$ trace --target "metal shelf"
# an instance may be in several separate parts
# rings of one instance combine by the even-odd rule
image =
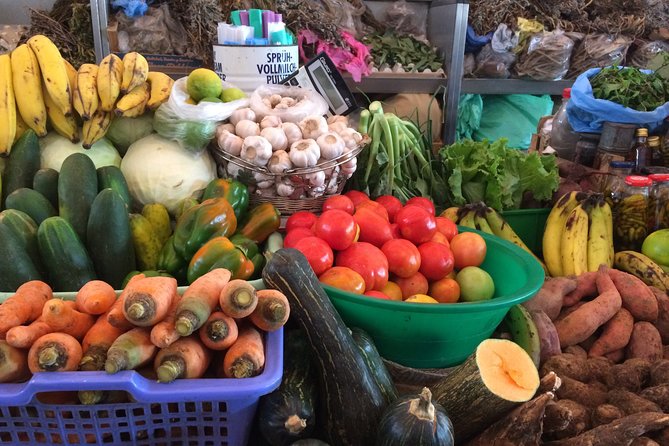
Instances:
[[[517,79],[472,79],[466,78],[462,80],[462,93],[495,94],[538,94],[561,95],[564,88],[568,88],[572,86],[574,80],[546,81],[537,81]]]
[[[343,75],[348,87],[352,92],[396,94],[400,92],[405,93],[425,93],[432,94],[442,85],[446,84],[446,76],[442,74],[380,73],[374,73],[370,76],[364,77],[361,82],[355,82],[350,75]]]

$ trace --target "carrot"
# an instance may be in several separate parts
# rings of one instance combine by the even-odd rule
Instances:
[[[168,312],[177,293],[177,283],[176,279],[169,277],[156,276],[154,277],[147,277],[133,282],[129,282],[124,291],[127,292],[123,305],[123,312],[126,318],[132,323],[137,326],[146,327],[152,326],[164,319]]]
[[[290,312],[290,305],[285,295],[278,290],[268,289],[256,291],[258,302],[256,308],[249,316],[250,321],[258,328],[265,331],[271,332],[279,329],[287,322]]]
[[[131,322],[127,320],[123,312],[123,308],[129,285],[141,279],[145,278],[144,274],[140,273],[132,276],[125,288],[117,299],[107,313],[107,318],[110,325],[122,330],[127,331],[134,327],[134,326]]]
[[[82,342],[82,347],[83,355],[79,366],[79,370],[86,371],[96,371],[103,370],[107,356],[107,352],[115,340],[126,331],[113,326],[108,322],[107,314],[103,314],[98,317],[95,323],[85,335]]]
[[[196,335],[181,338],[168,347],[160,350],[157,355],[154,362],[154,366],[159,382],[168,383],[180,378],[187,379],[199,378],[203,376],[209,366],[211,359],[211,351],[205,347]]]
[[[157,350],[156,346],[150,342],[150,330],[145,327],[136,327],[118,337],[108,350],[105,365],[105,370],[111,374],[124,370],[134,369],[142,366],[150,362]]]
[[[222,312],[218,311],[211,314],[205,323],[199,330],[199,337],[206,347],[212,350],[224,350],[228,348],[237,340],[238,334],[238,329],[236,321]]]
[[[70,304],[65,303],[62,299],[54,298],[47,301],[42,310],[42,320],[47,323],[53,328],[55,332],[60,332],[68,334],[79,340],[83,338],[87,331],[92,327],[95,322],[94,316],[78,311]]]
[[[229,282],[231,275],[230,271],[222,268],[216,268],[195,280],[186,290],[176,310],[176,329],[180,336],[187,336],[193,333],[201,327],[209,317],[219,303],[219,297],[224,286]]]
[[[223,361],[218,367],[217,374],[220,377],[237,378],[245,378],[255,376],[261,373],[265,362],[265,357],[263,341],[260,333],[252,324],[245,324],[239,328],[239,334],[237,339],[225,353]]]
[[[6,342],[16,348],[30,348],[36,339],[48,333],[55,331],[51,325],[49,324],[40,317],[28,325],[20,325],[12,328],[6,333]]]
[[[82,356],[82,350],[81,345],[77,339],[67,333],[56,332],[54,333],[49,333],[37,339],[30,348],[28,355],[28,364],[30,371],[34,373],[44,371],[73,371],[77,369]]]
[[[607,354],[623,348],[629,343],[632,333],[634,325],[634,318],[630,312],[622,307],[609,321],[604,324],[602,333],[589,350],[589,356],[603,356]]]
[[[28,367],[27,356],[27,351],[15,347],[4,341],[0,341],[0,383],[8,383],[22,381],[28,378],[30,374]]]
[[[76,303],[79,311],[94,315],[102,314],[108,311],[112,306],[116,300],[116,293],[113,287],[104,281],[98,280],[93,280],[86,283],[76,294]]]
[[[42,309],[47,300],[53,297],[52,290],[49,285],[41,281],[35,280],[24,283],[20,286],[13,295],[6,300],[0,307],[0,334],[5,334],[10,328],[34,321],[41,315]]]
[[[166,317],[161,321],[154,325],[151,330],[151,342],[159,348],[163,348],[167,347],[179,339],[180,336],[175,326],[175,322],[177,307],[181,300],[177,292],[173,299],[172,306]]]
[[[239,279],[235,279],[228,282],[223,288],[220,294],[219,301],[221,310],[227,315],[234,318],[242,318],[251,314],[257,305],[257,296],[255,288],[247,281]]]
[[[626,272],[614,269],[610,269],[609,274],[621,296],[623,306],[633,315],[635,320],[655,322],[658,317],[659,311],[657,299],[651,290],[642,280],[635,276]]]

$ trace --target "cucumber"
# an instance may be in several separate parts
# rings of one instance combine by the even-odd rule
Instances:
[[[14,292],[21,285],[26,282],[33,280],[42,280],[42,276],[37,269],[24,247],[22,242],[16,234],[5,224],[0,224],[0,291],[5,292]]]
[[[51,204],[48,199],[38,192],[29,188],[20,188],[8,195],[5,203],[7,209],[15,209],[23,212],[29,215],[38,226],[47,218],[57,215],[57,211]]]
[[[37,241],[37,231],[38,227],[34,220],[27,214],[16,209],[6,209],[0,213],[0,224],[6,225],[18,237],[27,253],[42,276],[46,274],[43,267],[39,253]]]
[[[2,190],[3,204],[10,194],[16,190],[24,187],[31,188],[35,173],[40,167],[40,150],[38,137],[34,131],[29,129],[19,138],[13,146],[8,158],[7,164],[3,174],[3,183]]]
[[[98,184],[96,168],[92,160],[86,155],[82,153],[75,153],[70,155],[64,160],[59,174],[58,183],[59,216],[66,220],[72,227],[78,236],[81,242],[85,244],[88,220],[90,213],[91,206],[98,193]]]
[[[49,168],[38,169],[33,178],[32,188],[44,195],[55,208],[58,208],[58,180],[59,174],[56,170]]]
[[[110,188],[116,191],[121,197],[125,203],[128,209],[130,209],[132,203],[126,179],[118,166],[110,165],[108,166],[104,166],[97,169],[98,187],[99,191]]]
[[[106,282],[116,289],[120,289],[126,276],[136,268],[135,257],[127,207],[121,196],[114,190],[108,188],[101,191],[97,196],[92,205],[87,227],[86,245],[99,279]]]
[[[97,278],[96,277],[93,265],[83,244],[77,235],[73,227],[62,217],[57,216],[47,218],[38,226],[37,237],[40,254],[48,272],[49,282],[54,291],[77,291],[86,283]]]

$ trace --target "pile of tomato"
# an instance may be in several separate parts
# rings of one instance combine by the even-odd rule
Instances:
[[[350,292],[377,298],[415,302],[446,303],[458,302],[461,288],[455,278],[455,272],[469,266],[479,266],[486,256],[486,242],[480,235],[472,232],[458,233],[458,226],[448,218],[436,216],[434,204],[428,198],[416,197],[404,203],[392,196],[382,196],[373,200],[361,191],[350,191],[345,194],[330,197],[323,203],[321,216],[305,211],[294,213],[287,220],[284,247],[297,249],[303,253],[322,283]]]

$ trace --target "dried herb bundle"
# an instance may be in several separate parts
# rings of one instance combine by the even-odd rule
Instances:
[[[220,1],[218,0],[169,0],[169,7],[173,17],[177,18],[186,31],[191,48],[190,49],[196,56],[202,58],[205,66],[213,66],[212,43],[217,41],[217,23],[224,21],[224,17]]]

